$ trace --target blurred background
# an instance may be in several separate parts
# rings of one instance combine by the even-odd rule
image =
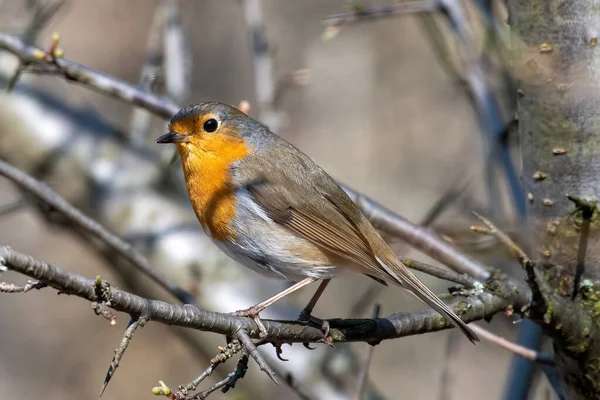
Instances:
[[[37,32],[36,44],[47,49],[53,32],[59,32],[64,57],[122,80],[170,95],[179,105],[212,99],[235,105],[249,101],[251,116],[261,119],[315,160],[334,177],[416,223],[423,220],[447,193],[460,192],[442,203],[444,210],[432,226],[484,262],[502,266],[504,253],[468,234],[472,209],[490,212],[487,179],[496,175],[502,206],[493,210],[510,227],[512,203],[501,174],[489,175],[484,168],[487,157],[477,112],[465,82],[465,68],[455,34],[443,16],[418,14],[375,19],[325,30],[324,18],[358,6],[342,0],[262,1],[226,0],[167,1],[67,0]],[[66,198],[142,250],[156,266],[193,293],[210,309],[226,312],[250,306],[284,287],[285,283],[266,280],[229,261],[205,239],[182,189],[178,160],[173,161],[174,149],[153,145],[153,140],[165,131],[166,122],[125,103],[55,77],[24,74],[11,93],[0,93],[0,157],[41,179]],[[129,320],[118,314],[116,327],[95,316],[87,302],[45,290],[2,296],[0,304],[0,391],[13,399],[89,399],[97,396],[113,353]],[[375,348],[365,398],[456,399],[501,398],[512,354],[485,341],[474,347],[453,330],[383,342]],[[0,215],[0,243],[90,278],[100,275],[112,284],[154,298],[174,300],[139,275],[122,260],[26,201],[14,211]],[[224,342],[223,337],[150,323],[136,335],[103,398],[148,399],[158,379],[175,388],[199,375]],[[260,349],[280,373],[289,372],[309,398],[350,399],[367,344],[338,344],[334,350],[320,344],[315,351],[283,345],[285,362],[278,361],[270,345]],[[349,276],[333,281],[314,313],[322,318],[370,316],[375,303],[381,304],[382,315],[423,308],[401,289],[377,287],[363,277]],[[275,386],[251,361],[249,375],[227,394],[213,393],[210,399],[300,398],[285,385]],[[0,32],[18,35],[26,31],[37,9],[54,2],[16,0],[0,2]],[[316,287],[292,295],[264,313],[267,318],[295,318]],[[464,10],[478,54],[486,47],[486,21],[472,1],[464,1]],[[491,60],[486,74],[508,116],[501,71]],[[516,335],[514,320],[499,313],[488,328],[511,340]],[[23,196],[7,181],[0,178],[0,207],[20,202]],[[269,56],[256,58],[257,44],[250,33],[262,20]],[[0,53],[0,71],[5,86],[17,64],[14,56]],[[553,398],[544,376],[536,380],[531,398]],[[402,256],[435,262],[396,240],[394,246]],[[233,359],[200,387],[206,387],[235,368]],[[422,277],[435,292],[444,293],[449,284],[430,277]],[[1,280],[23,282],[24,278],[6,273]],[[366,8],[389,2],[361,1]],[[496,4],[498,15],[505,15],[501,5]]]

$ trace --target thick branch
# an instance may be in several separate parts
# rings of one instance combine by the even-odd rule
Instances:
[[[259,339],[259,330],[253,320],[246,318],[204,310],[192,305],[175,305],[160,301],[146,299],[113,287],[108,287],[106,291],[111,308],[132,315],[144,315],[150,320],[167,324],[207,331],[235,337],[240,331],[247,332],[250,337]],[[330,333],[333,340],[338,342],[358,341],[376,343],[382,340],[446,329],[451,327],[444,317],[431,310],[414,313],[397,313],[386,318],[372,319],[339,319],[329,320],[331,328]],[[8,247],[0,247],[0,260],[9,269],[39,280],[63,293],[77,296],[94,302],[98,298],[94,288],[94,282],[79,275],[66,272],[55,266],[14,251]],[[467,322],[488,318],[510,306],[517,310],[530,302],[529,294],[502,281],[493,281],[493,290],[455,303],[452,308]],[[270,340],[289,343],[296,342],[304,343],[321,341],[324,335],[320,329],[298,322],[263,320]]]

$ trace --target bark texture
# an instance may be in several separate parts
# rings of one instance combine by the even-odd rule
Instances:
[[[597,322],[600,312],[597,281],[600,277],[600,223],[594,206],[600,195],[600,49],[597,45],[600,28],[600,5],[594,0],[508,0],[514,53],[513,64],[519,83],[519,100],[518,115],[523,165],[523,184],[529,199],[529,226],[532,240],[533,258],[543,271],[544,279],[549,285],[547,309],[537,310],[547,332],[553,337],[560,371],[573,398],[598,398],[600,394],[600,333]]]

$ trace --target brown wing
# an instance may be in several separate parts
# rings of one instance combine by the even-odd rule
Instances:
[[[351,265],[359,266],[358,271],[382,283],[389,281],[404,286],[446,318],[463,332],[473,342],[479,339],[458,316],[407,269],[387,245],[340,187],[323,171],[309,159],[290,145],[278,143],[280,152],[275,146],[258,157],[251,156],[242,160],[234,175],[235,181],[247,189],[256,203],[265,210],[272,219],[321,247],[349,261]]]
[[[237,170],[236,181],[247,189],[255,203],[265,210],[270,218],[308,240],[354,264],[363,268],[357,271],[366,274],[385,285],[385,280],[395,279],[382,270],[369,244],[360,231],[315,184],[324,172],[311,161],[302,154],[287,154],[288,159],[275,163],[278,168],[273,168],[274,157],[257,157],[244,159]],[[342,190],[327,176],[335,186],[335,190]],[[270,165],[265,165],[265,160],[270,160]],[[306,168],[308,163],[312,164],[313,168]],[[290,170],[294,168],[302,168],[298,171]],[[291,161],[289,157],[296,158]]]

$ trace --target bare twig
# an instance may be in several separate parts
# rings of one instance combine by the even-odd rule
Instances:
[[[536,351],[519,345],[495,334],[487,330],[476,324],[470,324],[469,326],[481,337],[513,353],[525,358],[542,364],[553,365],[555,364],[554,359],[550,354],[541,353]]]
[[[52,208],[59,212],[72,223],[101,240],[131,263],[136,268],[147,275],[179,300],[185,303],[195,303],[195,299],[184,290],[171,281],[161,272],[152,266],[145,256],[135,249],[129,244],[110,232],[96,221],[87,216],[70,204],[45,184],[36,180],[30,176],[0,159],[0,175],[5,176],[23,190],[31,194]]]
[[[337,14],[329,16],[324,19],[325,26],[336,27],[346,24],[381,18],[384,18],[411,13],[432,12],[438,10],[438,1],[434,0],[411,0],[389,5],[366,7],[361,7],[351,12]]]
[[[204,400],[213,392],[219,389],[221,389],[223,393],[226,393],[229,389],[234,388],[237,381],[245,376],[248,366],[248,355],[244,354],[239,360],[235,370],[226,377],[209,388],[189,398],[189,400]]]
[[[236,338],[228,343],[226,347],[221,347],[218,355],[211,359],[209,367],[200,375],[188,384],[179,386],[179,390],[176,395],[180,399],[186,398],[189,393],[195,391],[200,384],[202,382],[213,373],[213,372],[219,365],[224,363],[244,348]]]
[[[580,231],[580,239],[578,249],[576,270],[574,276],[573,289],[571,297],[573,301],[577,296],[578,290],[582,275],[585,271],[585,260],[587,249],[589,235],[590,225],[593,216],[596,211],[597,206],[596,202],[587,201],[575,196],[567,195],[568,199],[574,204],[576,208],[575,213],[581,213],[582,221]]]
[[[267,363],[259,352],[255,345],[252,341],[248,334],[244,329],[240,329],[236,334],[236,338],[240,341],[244,348],[257,363],[262,371],[266,373],[276,384],[279,384],[275,373]]]
[[[107,372],[102,388],[100,392],[100,397],[103,394],[112,377],[113,377],[128,346],[132,339],[134,334],[138,327],[143,327],[147,321],[144,317],[140,317],[136,318],[131,318],[131,319],[123,335],[121,342],[116,350]]]
[[[466,286],[470,288],[474,287],[477,281],[469,276],[459,274],[453,271],[434,266],[418,261],[410,259],[402,259],[403,263],[409,268],[418,271],[422,272],[429,275]]]
[[[520,247],[516,245],[512,239],[505,233],[497,228],[491,221],[480,215],[474,212],[474,214],[485,226],[487,230],[476,229],[478,227],[472,227],[473,230],[480,233],[493,235],[499,242],[503,244],[518,261],[526,272],[527,278],[526,280],[532,291],[533,300],[537,303],[540,308],[545,310],[546,301],[544,293],[549,293],[549,289],[547,288],[544,280],[539,278],[536,271],[534,262],[529,257]]]
[[[238,338],[251,354],[256,351],[249,337],[260,339],[259,330],[252,319],[205,310],[193,305],[179,305],[143,298],[111,286],[105,289],[112,309],[132,315],[146,315],[148,320],[217,333]],[[334,342],[366,342],[371,343],[404,336],[442,330],[452,327],[447,320],[432,309],[419,312],[394,314],[386,318],[345,320],[341,319],[330,320],[330,336]],[[95,282],[76,274],[66,272],[54,265],[40,261],[4,246],[0,248],[0,259],[7,268],[39,280],[63,293],[78,296],[93,302],[97,300]],[[494,281],[494,293],[485,292],[451,304],[466,323],[488,317],[511,306],[516,310],[530,303],[530,294],[502,281]],[[295,321],[275,321],[264,319],[263,323],[267,331],[269,340],[290,343],[316,343],[322,341],[323,333],[321,329]]]
[[[34,289],[38,290],[43,288],[47,286],[46,284],[40,281],[33,281],[29,280],[27,284],[19,286],[14,284],[12,284],[5,282],[0,282],[0,292],[5,293],[26,293]]]
[[[357,386],[353,398],[355,400],[360,400],[365,387],[368,380],[368,373],[375,347],[374,345],[369,345],[367,350],[365,356],[361,369],[357,378]],[[376,304],[374,308],[373,318],[378,318],[380,313],[380,305]]]

